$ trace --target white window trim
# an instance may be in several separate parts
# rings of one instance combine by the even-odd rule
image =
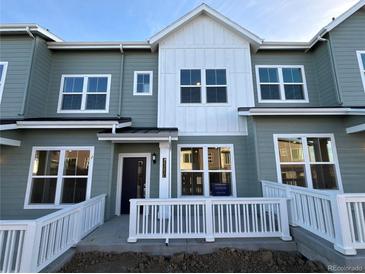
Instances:
[[[364,90],[365,93],[365,64],[363,64],[361,56],[363,54],[365,54],[365,50],[359,50],[361,51],[356,51],[358,61],[361,77]]]
[[[61,199],[61,195],[63,174],[64,162],[64,155],[66,150],[85,150],[90,151],[90,156],[88,173],[87,178],[88,178],[87,183],[86,196],[85,200],[90,199],[91,195],[91,189],[93,173],[94,147],[92,146],[46,146],[44,147],[40,146],[36,146],[32,148],[32,151],[26,191],[24,205],[24,209],[60,209],[68,207],[75,204],[64,204],[60,203]],[[60,159],[58,168],[57,179],[56,192],[55,199],[55,203],[51,204],[30,204],[30,197],[32,189],[32,174],[36,151],[39,150],[60,150]]]
[[[108,113],[109,111],[110,94],[111,80],[111,74],[62,74],[60,87],[58,104],[57,113]],[[108,79],[106,97],[106,102],[105,109],[103,110],[89,110],[85,109],[86,107],[86,100],[87,94],[101,94],[96,92],[92,93],[87,93],[87,88],[88,78],[90,78],[91,77],[107,77]],[[83,77],[84,79],[83,85],[83,89],[82,93],[77,94],[81,94],[82,98],[81,105],[81,109],[79,110],[64,110],[62,109],[62,105],[64,81],[66,77]],[[104,94],[106,93],[101,93]]]
[[[134,76],[133,91],[133,95],[136,96],[152,96],[153,94],[153,71],[134,71]],[[148,93],[143,93],[137,92],[137,78],[138,74],[149,74],[150,78],[150,82],[149,91]]]
[[[308,134],[304,133],[305,134],[273,134],[274,146],[276,165],[277,178],[279,183],[283,185],[282,179],[281,172],[279,148],[278,138],[302,138],[303,152],[304,159],[305,173],[307,185],[306,189],[313,189],[313,183],[312,179],[310,166],[311,162],[309,156],[307,144],[307,138],[330,138],[332,144],[333,162],[328,162],[328,164],[334,164],[335,168],[338,191],[343,192],[343,188],[342,179],[340,171],[335,140],[333,133],[326,134],[320,133],[316,134],[312,133]],[[301,162],[295,162],[295,164],[304,164]],[[325,191],[334,191],[332,190],[322,190]]]
[[[261,103],[309,103],[309,100],[306,79],[305,74],[305,70],[304,65],[256,65],[255,67],[256,75],[256,79],[258,98],[258,102]],[[298,100],[285,99],[285,95],[283,75],[282,70],[284,68],[300,68],[301,70],[303,83],[298,83],[303,85],[303,87],[304,99]],[[261,83],[260,81],[259,74],[259,68],[276,68],[278,69],[278,73],[279,81],[277,84],[279,84],[280,88],[280,95],[281,99],[276,99],[272,100],[262,99],[261,94],[261,84],[267,84],[265,83]],[[268,84],[275,84],[273,83],[267,83]]]
[[[215,198],[233,197],[237,197],[236,181],[234,151],[234,144],[181,144],[177,146],[177,194],[178,198],[197,198],[206,197],[214,199]],[[230,196],[210,196],[209,183],[208,155],[208,147],[229,147],[231,154],[231,174],[232,172],[231,192],[232,192]],[[196,147],[203,147],[203,170],[202,170],[204,178],[203,181],[204,185],[203,186],[203,195],[182,195],[182,188],[181,190],[182,184],[181,180],[180,159],[180,154],[181,148],[193,148]],[[216,171],[222,171],[221,169]]]
[[[201,68],[191,67],[187,68],[183,67],[184,68],[179,68],[179,69],[176,75],[177,75],[177,86],[178,94],[177,98],[178,100],[177,105],[180,106],[203,106],[207,107],[224,106],[228,106],[230,105],[229,86],[229,72],[228,68],[224,67],[213,67]],[[181,87],[197,87],[199,86],[191,85],[181,85],[181,70],[200,70],[201,72],[201,86],[200,84],[201,92],[201,102],[199,103],[181,103]],[[226,88],[227,102],[217,103],[208,103],[207,100],[207,87],[223,87],[225,86]],[[220,69],[225,70],[226,72],[226,85],[207,85],[206,82],[206,70],[218,70]]]
[[[0,62],[0,65],[3,65],[3,70],[0,80],[0,103],[2,102],[2,98],[5,84],[6,76],[7,72],[8,62]]]

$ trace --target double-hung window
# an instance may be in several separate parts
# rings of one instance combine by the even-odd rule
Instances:
[[[60,208],[68,204],[78,203],[90,198],[91,180],[94,147],[34,147],[32,153],[28,183],[25,201],[25,208]]]
[[[4,89],[5,81],[7,70],[8,62],[0,62],[0,104],[2,100],[2,97]]]
[[[63,75],[61,81],[61,87],[58,108],[58,112],[73,113],[80,112],[101,113],[109,111],[109,103],[110,87],[111,75]]]
[[[304,66],[294,66],[290,65],[284,66],[272,66],[260,65],[256,67],[256,72],[258,95],[259,102],[284,102],[288,103],[301,102],[308,102],[308,97],[305,77]]]
[[[224,69],[207,69],[206,72],[206,89],[207,103],[226,103],[227,101],[227,89],[226,74],[226,70]]]
[[[151,71],[135,71],[134,74],[134,84],[133,95],[152,95],[153,85],[153,72]]]
[[[201,103],[202,101],[201,88],[202,90],[201,83],[202,83],[201,78],[201,70],[197,69],[184,69],[180,71],[180,97],[181,103]]]
[[[360,71],[361,75],[362,82],[363,84],[364,90],[365,92],[365,50],[363,51],[357,51],[357,55],[359,66]]]
[[[180,145],[178,149],[179,157],[179,196],[235,196],[235,180],[233,158],[233,145]]]
[[[279,179],[282,183],[291,185],[311,188],[316,189],[342,189],[341,181],[336,153],[333,136],[329,134],[312,135],[314,134],[304,135],[293,134],[295,135],[274,135],[274,139],[276,152],[277,170]]]
[[[226,69],[181,69],[180,72],[180,103],[195,104],[228,103],[227,94],[227,82]]]

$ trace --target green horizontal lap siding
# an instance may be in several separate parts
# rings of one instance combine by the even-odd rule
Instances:
[[[150,186],[150,198],[158,198],[159,196],[159,144],[147,144],[127,143],[125,144],[114,144],[113,177],[112,182],[111,193],[113,193],[111,197],[111,209],[110,214],[113,215],[115,214],[115,201],[117,188],[117,184],[119,165],[119,155],[127,153],[147,153],[151,154],[151,163]],[[156,153],[156,163],[153,163],[152,158],[152,153]]]
[[[109,142],[98,141],[96,136],[97,130],[53,130],[23,130],[21,140],[23,144],[19,147],[9,147],[1,146],[0,185],[0,199],[1,219],[30,219],[39,217],[53,211],[47,210],[25,209],[23,208],[30,164],[32,149],[33,146],[94,146],[94,153],[93,176],[91,191],[91,197],[96,196],[103,193],[107,194],[106,207],[106,218],[109,218],[110,207],[111,187],[111,173],[113,149],[113,145]]]
[[[365,106],[365,93],[361,78],[356,52],[358,50],[365,50],[365,10],[363,9],[355,13],[331,31],[329,35],[332,47],[335,65],[336,67],[339,87],[343,101],[343,105],[348,106]]]
[[[46,110],[46,117],[102,117],[115,116],[119,114],[120,100],[120,84],[121,64],[122,54],[118,51],[53,51],[52,64]],[[111,74],[111,85],[110,96],[109,113],[57,113],[61,81],[62,74]]]
[[[345,119],[345,126],[348,127],[356,126],[361,124],[365,124],[365,116],[359,115],[355,116],[347,116]]]
[[[133,126],[140,127],[156,127],[157,125],[158,76],[158,53],[140,52],[128,52],[125,53],[124,65],[123,82],[122,107],[121,109],[123,117],[131,117],[132,119]],[[153,71],[153,89],[152,96],[133,96],[134,80],[134,71]]]
[[[52,52],[48,49],[46,41],[38,37],[37,36],[36,41],[35,52],[33,60],[32,69],[31,73],[27,99],[25,113],[26,118],[44,117],[46,108],[48,91],[49,79],[52,61]]]
[[[316,133],[333,133],[336,145],[342,181],[345,192],[365,192],[365,186],[364,182],[365,174],[365,133],[350,134],[346,134],[345,129],[345,120],[341,117],[255,117],[257,144],[259,180],[264,180],[277,181],[276,164],[273,139],[273,134],[297,134]]]
[[[26,93],[33,53],[33,46],[34,40],[28,36],[16,36],[10,35],[8,36],[0,36],[0,61],[4,61],[8,62],[8,66],[2,98],[0,106],[0,118],[18,118],[23,115],[23,103]]]
[[[336,101],[336,92],[334,86],[334,81],[332,75],[328,54],[328,50],[325,44],[322,44],[312,51],[307,53],[300,51],[261,51],[252,54],[252,64],[255,98],[255,102],[256,106],[265,107],[308,107],[331,106],[338,104]],[[256,65],[303,65],[304,67],[307,87],[309,100],[309,103],[259,103],[258,100],[257,81],[256,76]]]
[[[251,143],[248,139],[248,136],[180,136],[178,141],[172,143],[172,176],[171,187],[172,197],[177,197],[177,174],[178,170],[177,161],[178,154],[177,147],[178,144],[233,144],[234,150],[235,171],[236,177],[236,183],[237,195],[238,197],[251,196],[258,196],[259,194],[257,186],[257,181],[255,177],[255,155],[249,147]]]

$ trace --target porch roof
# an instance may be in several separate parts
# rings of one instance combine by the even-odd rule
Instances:
[[[169,128],[147,127],[126,127],[124,128],[117,128],[113,134],[113,130],[105,130],[98,134],[98,140],[111,141],[118,143],[135,142],[151,142],[170,141],[168,140],[174,141],[178,140],[178,128]]]

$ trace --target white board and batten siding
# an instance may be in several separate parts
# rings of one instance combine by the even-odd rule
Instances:
[[[170,34],[159,43],[159,88],[158,127],[179,127],[179,135],[247,135],[247,123],[245,118],[238,115],[237,108],[254,106],[254,99],[251,69],[250,44],[240,36],[206,15],[200,15]],[[227,77],[227,92],[228,104],[211,104],[207,103],[197,104],[180,104],[180,69],[226,69]],[[204,87],[201,94],[204,99]],[[202,71],[202,79],[204,79],[204,71]]]

